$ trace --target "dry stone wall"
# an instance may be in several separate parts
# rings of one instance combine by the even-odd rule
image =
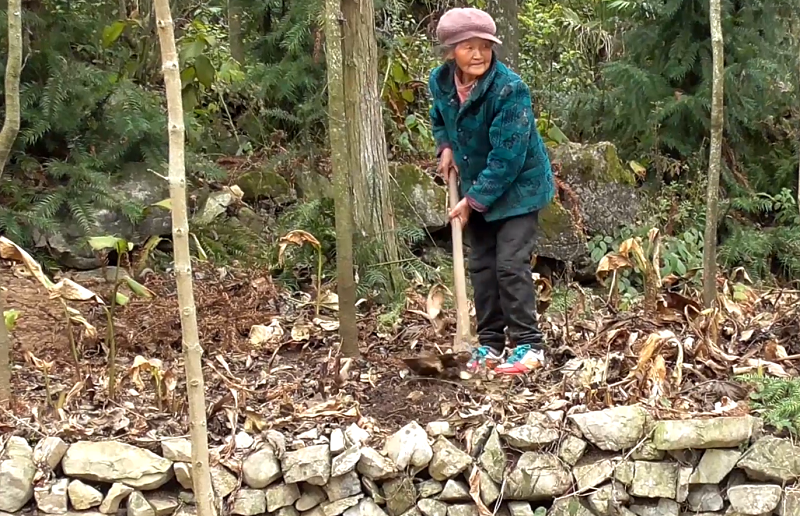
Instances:
[[[272,430],[254,437],[242,432],[227,447],[224,460],[212,467],[212,481],[221,514],[248,516],[490,516],[680,516],[694,512],[707,516],[800,516],[800,491],[793,488],[800,475],[800,449],[789,440],[763,434],[761,420],[750,416],[692,420],[654,421],[643,408],[634,406],[565,415],[561,412],[530,413],[524,425],[506,427],[489,422],[457,434],[448,422],[430,422],[425,429],[413,421],[375,447],[371,434],[356,425],[322,432],[315,429],[290,438]],[[48,437],[32,445],[16,435],[7,439],[0,460],[0,512],[11,513],[32,509],[44,514],[100,516],[121,513],[130,516],[190,516],[196,513],[192,492],[191,446],[187,439],[167,439],[160,442],[160,454],[117,441],[66,443],[58,437]]]

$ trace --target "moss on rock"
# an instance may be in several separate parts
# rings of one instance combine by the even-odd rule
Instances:
[[[277,171],[266,168],[247,172],[238,178],[237,183],[244,193],[244,199],[248,201],[264,198],[274,199],[279,202],[286,202],[295,198],[295,191],[286,179]]]
[[[549,148],[551,160],[555,163],[560,163],[563,177],[578,175],[585,181],[593,180],[604,183],[618,183],[632,186],[636,184],[635,174],[622,163],[619,157],[615,146],[609,142],[601,142],[593,144],[585,144],[569,143]]]
[[[539,225],[542,232],[546,237],[552,239],[562,234],[573,231],[577,231],[576,225],[572,215],[561,203],[557,196],[551,203],[540,211],[539,216]]]
[[[392,163],[389,168],[394,180],[390,190],[398,226],[407,226],[441,227],[447,224],[447,192],[445,188],[436,184],[432,176],[418,166],[411,164]]]

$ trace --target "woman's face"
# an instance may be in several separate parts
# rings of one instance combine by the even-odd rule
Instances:
[[[456,63],[459,68],[463,73],[473,77],[480,77],[489,69],[492,60],[493,46],[493,42],[475,37],[457,44],[453,52]]]

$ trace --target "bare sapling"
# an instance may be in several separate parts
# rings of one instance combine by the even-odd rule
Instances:
[[[162,69],[164,76],[168,117],[169,151],[169,178],[176,281],[184,350],[192,455],[192,478],[198,516],[215,516],[214,496],[210,477],[206,414],[202,365],[202,349],[199,338],[193,289],[186,196],[185,151],[185,132],[182,101],[180,70],[175,41],[174,26],[170,10],[169,0],[155,0],[156,19],[162,59]]]

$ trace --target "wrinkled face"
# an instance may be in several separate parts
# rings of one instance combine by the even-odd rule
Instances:
[[[459,43],[455,47],[453,51],[453,57],[459,69],[469,78],[476,78],[482,76],[489,68],[491,64],[493,51],[493,42],[476,37]]]

